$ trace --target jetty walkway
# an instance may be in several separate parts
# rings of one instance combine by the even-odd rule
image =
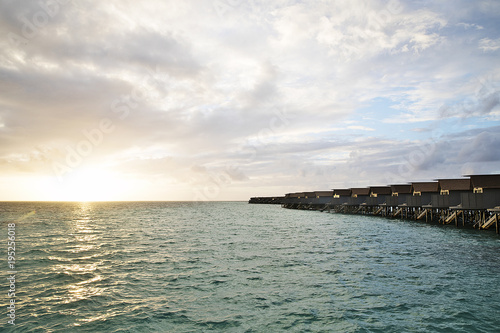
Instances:
[[[443,224],[453,224],[458,227],[471,227],[482,230],[494,228],[499,235],[500,203],[500,173],[491,175],[470,175],[457,179],[440,179],[430,182],[414,182],[406,184],[397,184],[385,186],[373,186],[361,188],[355,188],[333,189],[329,191],[300,192],[288,193],[283,196],[271,197],[252,197],[248,202],[254,204],[281,204],[282,208],[292,209],[315,210],[347,214],[359,214],[413,220],[418,220]]]

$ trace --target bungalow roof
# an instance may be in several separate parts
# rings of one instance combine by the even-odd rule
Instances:
[[[323,197],[332,197],[333,195],[333,191],[315,191],[316,196]]]
[[[384,195],[389,195],[392,193],[391,188],[392,187],[386,186],[373,186],[368,189],[370,189],[370,193]]]
[[[441,190],[456,191],[461,191],[472,190],[471,184],[471,180],[469,179],[438,179],[439,185],[441,189]]]
[[[370,188],[351,188],[351,191],[352,195],[369,195],[370,191]]]
[[[410,184],[395,184],[397,185],[392,185],[390,186],[393,193],[404,194],[411,194],[412,192],[412,185]]]
[[[431,192],[439,192],[439,183],[437,182],[413,182],[412,185],[415,192],[427,193]]]
[[[351,189],[335,189],[333,190],[334,194],[334,195],[343,196],[351,196]]]
[[[493,174],[489,175],[471,175],[469,176],[471,180],[472,186],[475,188],[500,188],[500,174]]]

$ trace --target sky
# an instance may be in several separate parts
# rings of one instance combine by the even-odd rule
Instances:
[[[291,192],[395,184],[500,172],[500,0],[411,0],[298,0],[75,1],[28,1],[0,0],[0,200],[247,200],[253,196],[276,196]]]

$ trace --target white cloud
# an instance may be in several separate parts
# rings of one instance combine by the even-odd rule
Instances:
[[[368,131],[376,131],[372,128],[371,128],[364,126],[348,126],[347,128],[355,130]]]
[[[462,23],[458,23],[457,26],[460,26],[464,28],[465,29],[473,29],[480,30],[484,29],[484,27],[476,24],[472,24],[466,23],[460,22]]]
[[[482,51],[486,52],[491,51],[495,51],[499,49],[500,49],[500,38],[493,40],[489,38],[484,38],[480,40],[479,41],[479,47]]]

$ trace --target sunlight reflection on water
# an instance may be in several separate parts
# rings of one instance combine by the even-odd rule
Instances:
[[[496,255],[500,249],[497,235],[377,218],[286,210],[276,206],[249,205],[240,203],[37,203],[37,212],[19,223],[20,242],[19,329],[26,331],[72,331],[104,332],[118,330],[172,332],[215,331],[331,331],[354,332],[372,331],[387,332],[416,331],[494,331],[500,322],[494,314],[500,312],[500,301],[494,297],[500,290],[500,258]],[[32,204],[10,204],[8,211],[17,211],[20,217],[33,210]]]

